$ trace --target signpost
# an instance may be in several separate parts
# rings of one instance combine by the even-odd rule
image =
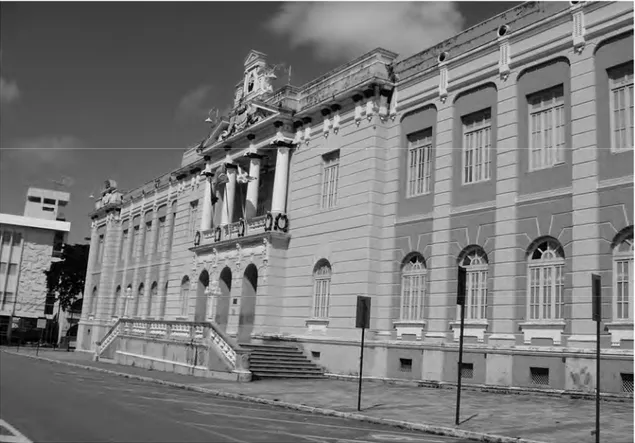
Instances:
[[[360,362],[359,378],[357,411],[361,411],[361,395],[362,385],[363,363],[364,344],[365,334],[365,329],[370,327],[370,322],[371,298],[367,296],[357,296],[356,323],[356,328],[362,328],[361,339]]]
[[[45,318],[38,318],[36,327],[41,330],[40,334],[40,338],[38,341],[36,351],[36,357],[39,353],[39,349],[44,333],[45,327],[46,329],[47,319]]]
[[[600,443],[600,359],[600,338],[602,314],[601,313],[601,305],[602,301],[601,296],[601,276],[597,274],[592,274],[592,306],[593,310],[592,314],[592,318],[596,323],[596,418],[595,429],[596,443]]]
[[[458,266],[457,303],[460,307],[460,325],[459,350],[457,384],[457,397],[456,406],[455,425],[459,426],[460,409],[461,379],[462,366],[464,325],[466,289],[466,270],[464,267]]]

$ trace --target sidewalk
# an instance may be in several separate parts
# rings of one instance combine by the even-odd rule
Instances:
[[[596,440],[591,433],[595,425],[595,401],[527,395],[516,395],[463,391],[461,397],[461,418],[466,421],[459,426],[461,430],[555,443],[591,443]],[[237,383],[149,370],[105,362],[93,362],[91,354],[48,350],[40,350],[39,357],[173,382],[200,388],[328,409],[356,414],[357,394],[357,383],[333,380],[267,380],[241,384]],[[456,391],[452,390],[395,386],[374,382],[364,382],[362,397],[362,414],[367,416],[449,428],[454,428]],[[633,401],[624,403],[612,402],[601,402],[601,430],[602,442],[624,443],[633,441]],[[21,348],[19,354],[35,356],[35,350]],[[3,347],[5,351],[15,353],[15,348]]]

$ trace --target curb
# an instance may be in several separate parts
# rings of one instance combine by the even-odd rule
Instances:
[[[530,396],[569,399],[578,399],[592,401],[596,401],[595,393],[580,391],[549,389],[540,389],[509,386],[505,387],[479,384],[462,384],[462,390],[477,392],[481,392],[504,395]],[[435,389],[456,390],[457,386],[457,382],[424,381],[364,376],[364,381],[389,385],[402,386],[408,386]],[[601,401],[606,402],[621,403],[632,402],[634,398],[633,394],[600,393],[600,397]],[[335,380],[353,382],[358,382],[358,377],[354,376],[330,373],[326,373],[325,376],[330,379]]]
[[[0,351],[5,353],[79,368],[123,377],[182,389],[190,391],[213,395],[217,397],[246,401],[254,403],[279,407],[326,416],[348,419],[369,423],[389,426],[407,430],[423,432],[429,434],[461,438],[482,442],[497,443],[544,443],[544,442],[516,437],[503,436],[463,430],[447,427],[367,416],[362,414],[337,411],[330,409],[309,406],[272,400],[240,394],[224,392],[205,388],[138,375],[121,372],[75,363],[31,355],[18,353],[5,350]]]

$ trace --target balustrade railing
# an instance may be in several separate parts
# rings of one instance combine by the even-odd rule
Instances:
[[[262,215],[260,216],[254,217],[245,221],[244,236],[256,235],[265,231],[266,215]],[[220,241],[239,238],[239,234],[241,234],[242,227],[240,221],[221,226],[221,232]],[[216,227],[212,229],[201,232],[201,245],[206,245],[216,243],[217,239]]]

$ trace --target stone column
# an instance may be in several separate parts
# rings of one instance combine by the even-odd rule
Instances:
[[[148,234],[152,236],[150,242],[148,245],[149,250],[146,253],[146,260],[147,265],[144,284],[145,296],[144,304],[142,308],[141,319],[150,316],[152,303],[156,303],[156,300],[151,300],[152,293],[151,289],[152,281],[151,279],[152,275],[151,268],[152,270],[152,260],[154,256],[154,252],[157,241],[158,219],[158,209],[156,205],[153,208],[151,232]]]
[[[99,234],[98,234],[96,221],[93,221],[91,228],[91,239],[90,244],[88,264],[86,277],[84,291],[84,297],[83,306],[89,306],[93,302],[92,297],[92,286],[94,285],[93,276],[97,262]],[[81,319],[85,321],[90,313],[88,309],[82,310]]]
[[[228,164],[227,171],[228,182],[225,186],[225,190],[223,202],[221,225],[227,225],[231,223],[233,215],[236,186],[236,170],[230,162],[229,153],[226,162]]]
[[[212,171],[211,168],[211,164],[209,157],[205,157],[206,164],[204,171],[200,174],[205,178],[204,185],[204,193],[202,209],[202,215],[200,229],[201,232],[207,231],[212,228],[212,208],[211,199],[212,195],[211,180]]]
[[[128,223],[127,227],[128,231],[128,235],[127,240],[125,245],[121,245],[125,248],[123,268],[121,283],[121,288],[122,300],[120,301],[121,305],[119,308],[119,312],[115,314],[119,316],[124,316],[124,305],[124,301],[128,284],[132,284],[126,280],[132,252],[134,246],[133,243],[133,234],[134,230],[133,221],[133,210],[134,208],[131,202],[128,218]]]
[[[272,204],[271,210],[272,214],[283,213],[286,211],[287,188],[288,180],[289,156],[290,147],[278,145],[277,148],[276,165],[274,178],[274,182]]]
[[[257,212],[258,202],[258,193],[259,189],[261,156],[257,154],[250,154],[247,155],[250,157],[250,162],[249,175],[254,179],[248,183],[247,188],[245,219],[249,219],[255,217]]]

